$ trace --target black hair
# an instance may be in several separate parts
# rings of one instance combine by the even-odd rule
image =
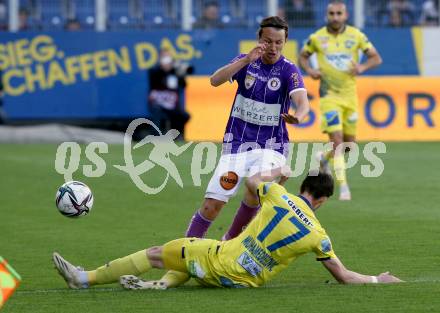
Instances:
[[[260,24],[260,27],[258,31],[258,38],[261,38],[263,28],[267,27],[271,27],[279,29],[284,29],[285,31],[285,37],[287,40],[288,34],[288,26],[287,22],[283,19],[277,16],[272,16],[263,19]]]
[[[334,183],[333,179],[331,175],[325,173],[319,172],[319,174],[314,176],[308,175],[304,180],[301,185],[300,189],[300,193],[307,192],[313,196],[313,198],[318,199],[322,197],[329,197],[333,195],[334,187]]]

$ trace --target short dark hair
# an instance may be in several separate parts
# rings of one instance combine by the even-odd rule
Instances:
[[[284,29],[285,31],[285,37],[287,40],[288,34],[288,26],[287,22],[283,19],[277,16],[272,16],[263,19],[260,24],[260,27],[258,31],[258,38],[261,38],[263,28],[267,27],[271,27],[279,29]]]
[[[334,183],[333,179],[331,175],[325,173],[319,172],[319,174],[314,176],[308,175],[304,180],[301,185],[300,189],[300,193],[307,192],[310,194],[316,199],[323,197],[329,197],[333,195],[334,187]]]

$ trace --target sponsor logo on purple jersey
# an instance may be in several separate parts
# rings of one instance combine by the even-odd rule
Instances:
[[[231,78],[238,82],[238,87],[231,110],[224,137],[224,153],[239,153],[251,148],[272,149],[286,155],[287,151],[288,135],[285,123],[280,115],[288,112],[291,104],[290,95],[297,90],[305,89],[301,73],[297,67],[283,56],[274,64],[263,64],[261,58],[245,66]],[[246,55],[243,54],[236,57],[232,62],[234,62]]]

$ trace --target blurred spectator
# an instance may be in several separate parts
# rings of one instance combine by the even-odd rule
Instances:
[[[177,12],[179,10],[179,6],[172,0],[162,0],[162,2],[164,6],[164,11],[165,15],[167,18],[176,19],[178,15]]]
[[[388,26],[391,27],[402,27],[404,26],[403,22],[402,17],[399,11],[395,10],[393,10],[389,12],[389,21]]]
[[[420,19],[420,24],[424,26],[438,26],[439,24],[439,12],[438,1],[430,0],[425,0],[425,1],[422,6],[421,18]]]
[[[76,18],[75,17],[75,11],[76,7],[75,3],[71,0],[62,0],[61,7],[61,15],[67,19],[67,20]],[[41,14],[41,6],[36,6],[38,7],[37,12],[38,10]]]
[[[22,6],[19,10],[18,18],[19,22],[19,30],[25,31],[23,30],[29,30],[29,12],[27,8],[23,7]]]
[[[389,17],[388,6],[388,0],[379,0],[375,1],[367,1],[366,4],[368,4],[367,9],[371,10],[371,11],[375,12],[376,16],[375,26],[383,26],[389,24],[390,16]],[[384,18],[386,18],[386,22],[384,22]]]
[[[233,18],[243,18],[245,14],[244,9],[244,0],[229,0],[230,12]]]
[[[203,12],[201,18],[194,24],[194,28],[197,29],[206,29],[223,28],[224,25],[221,21],[219,14],[219,5],[218,3],[214,1],[209,1],[211,2],[206,2],[204,5]]]
[[[313,5],[311,0],[287,0],[285,7],[285,16],[289,26],[294,27],[310,27],[315,26]]]
[[[5,3],[4,0],[0,0],[0,30],[7,30],[8,26],[7,15],[7,8]]]
[[[389,16],[389,26],[396,27],[409,26],[414,25],[415,9],[414,4],[408,0],[391,0],[388,4],[387,8]]]
[[[128,3],[128,15],[130,18],[137,19],[142,19],[144,13],[144,9],[143,5],[145,5],[139,0],[129,0]],[[166,6],[166,2],[165,0],[165,4]]]
[[[180,133],[180,139],[184,139],[184,127],[190,116],[185,110],[182,98],[186,84],[185,78],[187,74],[191,74],[194,69],[186,64],[182,64],[176,63],[169,50],[164,49],[160,51],[159,61],[159,65],[153,68],[149,72],[149,89],[148,102],[151,115],[151,120],[158,126],[162,133],[166,133],[170,129],[177,129]]]
[[[64,29],[67,31],[77,31],[81,30],[81,26],[80,22],[76,19],[71,19],[67,20],[64,26]]]
[[[276,15],[285,21],[287,21],[286,14],[286,12],[284,8],[282,7],[278,7],[277,13]]]

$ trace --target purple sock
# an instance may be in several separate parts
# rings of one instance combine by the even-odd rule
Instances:
[[[211,223],[211,221],[207,219],[200,214],[198,210],[197,211],[193,216],[186,232],[185,236],[188,237],[196,237],[203,238],[205,235]]]
[[[250,222],[259,210],[260,206],[255,207],[251,207],[246,204],[242,201],[240,206],[237,211],[233,221],[227,233],[223,236],[222,240],[229,240],[239,235],[242,231],[243,227],[247,226],[249,222]]]

